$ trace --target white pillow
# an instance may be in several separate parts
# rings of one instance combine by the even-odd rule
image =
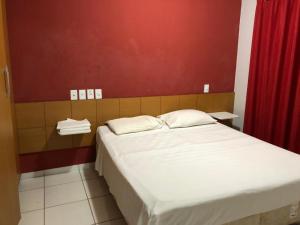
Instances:
[[[169,127],[170,128],[175,128],[186,127],[202,125],[208,124],[217,122],[216,121],[215,119],[214,119],[206,113],[204,112],[192,109],[188,109],[184,110],[180,110],[164,114],[159,116],[158,118],[159,118],[165,122]]]
[[[163,121],[157,118],[151,116],[143,115],[145,116],[140,116],[128,118],[122,118],[106,121],[107,125],[109,126],[112,131],[118,135],[123,134],[138,132],[150,130],[161,128],[163,125]]]

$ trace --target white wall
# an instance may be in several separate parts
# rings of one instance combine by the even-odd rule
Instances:
[[[254,21],[256,5],[256,0],[242,0],[241,16],[240,21],[239,39],[238,48],[237,61],[235,81],[235,96],[234,113],[240,116],[234,120],[234,125],[238,127],[243,130],[245,108],[247,89],[249,70],[250,59],[252,39]]]

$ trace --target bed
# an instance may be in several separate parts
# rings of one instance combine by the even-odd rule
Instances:
[[[300,156],[249,136],[219,123],[186,128],[170,129],[166,126],[160,129],[117,136],[106,126],[99,127],[97,131],[97,153],[96,168],[100,175],[104,176],[115,199],[128,224],[133,225],[219,225],[227,224],[247,225],[282,225],[300,221],[299,215],[290,218],[291,210],[299,211],[300,189]]]

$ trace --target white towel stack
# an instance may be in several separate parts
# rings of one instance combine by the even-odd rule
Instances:
[[[81,120],[80,121],[71,119],[67,118],[69,119],[63,121],[59,121],[57,125],[57,128],[59,135],[66,135],[81,134],[90,133],[91,131],[91,125],[89,121],[87,119]]]

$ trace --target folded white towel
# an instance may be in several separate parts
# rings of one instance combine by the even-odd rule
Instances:
[[[91,126],[89,125],[87,126],[78,127],[72,128],[64,128],[58,129],[59,131],[68,132],[72,132],[85,130],[89,130]]]
[[[63,130],[58,131],[58,134],[62,136],[67,135],[82,134],[90,133],[91,131],[91,129],[89,128],[87,129],[76,130],[70,131],[72,130],[67,131]]]
[[[62,129],[73,128],[84,128],[89,127],[91,126],[90,122],[86,119],[82,120],[75,120],[67,118],[69,119],[62,121],[60,121],[58,122],[57,127],[58,130]]]

